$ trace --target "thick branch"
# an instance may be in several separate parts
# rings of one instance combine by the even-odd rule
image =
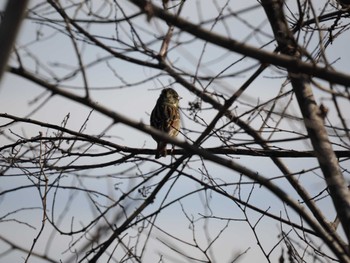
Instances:
[[[350,241],[350,194],[346,183],[342,174],[335,154],[330,143],[326,129],[324,125],[324,121],[320,113],[320,110],[316,102],[311,88],[309,76],[304,74],[294,72],[289,69],[289,76],[301,110],[306,128],[317,157],[319,163],[329,188],[332,199],[348,239]],[[262,0],[263,6],[268,17],[281,52],[299,59],[300,54],[298,50],[298,45],[292,33],[289,28],[283,12],[283,1],[275,0]]]
[[[146,133],[178,146],[186,150],[188,154],[181,158],[181,160],[185,157],[195,154],[197,154],[208,160],[244,175],[250,179],[265,187],[299,214],[312,228],[315,232],[319,233],[320,237],[324,240],[334,253],[345,262],[350,261],[347,256],[343,254],[338,242],[322,228],[320,226],[302,206],[285,192],[266,177],[252,170],[233,161],[215,155],[202,149],[196,145],[192,145],[186,142],[182,142],[142,123],[136,122],[101,105],[88,99],[59,88],[40,79],[35,75],[23,69],[10,68],[12,73],[21,75],[27,79],[32,81],[53,93],[79,103],[93,109],[110,118],[115,122],[119,122]],[[108,244],[100,248],[100,252],[108,247]],[[118,234],[112,235],[110,241]],[[144,207],[140,207],[141,211],[142,211]],[[99,258],[95,254],[95,259]]]
[[[0,29],[0,40],[1,38],[0,45],[0,80],[7,63],[8,58],[10,54],[19,28],[28,2],[28,0],[8,0],[4,16],[1,22]]]
[[[147,8],[152,9],[152,15],[157,17],[195,36],[208,42],[226,49],[258,60],[265,63],[282,67],[287,69],[292,72],[302,72],[311,76],[314,76],[324,80],[346,86],[350,86],[350,76],[346,74],[334,71],[328,68],[321,67],[311,63],[304,62],[294,57],[283,54],[276,54],[256,48],[230,38],[228,38],[210,31],[204,29],[199,26],[179,17],[173,15],[145,0],[128,0],[142,9],[145,13],[145,7],[147,4]]]

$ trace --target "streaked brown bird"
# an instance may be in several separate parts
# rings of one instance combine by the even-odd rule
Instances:
[[[167,88],[163,89],[151,114],[150,120],[151,126],[157,129],[166,133],[171,137],[175,137],[179,134],[180,125],[179,102],[180,98],[178,94],[173,88]],[[161,156],[165,157],[167,154],[167,143],[158,139],[154,137],[153,138],[157,143],[157,148],[155,158],[157,159],[161,157]]]

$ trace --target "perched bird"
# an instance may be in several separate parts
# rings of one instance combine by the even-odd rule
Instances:
[[[167,88],[163,89],[151,114],[150,121],[151,126],[155,128],[168,134],[169,136],[174,137],[178,135],[180,127],[179,102],[180,98],[178,94],[173,88]],[[156,159],[160,158],[161,156],[165,157],[167,153],[167,143],[158,139],[154,137],[152,138],[157,142]]]

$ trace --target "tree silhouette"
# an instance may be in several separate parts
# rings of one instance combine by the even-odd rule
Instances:
[[[350,137],[349,122],[350,76],[347,71],[349,56],[344,44],[350,27],[347,1],[271,0],[223,1],[147,0],[59,1],[35,1],[13,8],[16,1],[8,1],[0,27],[1,44],[0,65],[4,70],[1,90],[0,133],[1,174],[0,255],[2,261],[49,262],[265,262],[350,262],[350,208],[349,177]],[[181,95],[181,129],[178,138],[170,137],[149,125],[150,114],[162,89],[169,86]],[[168,142],[168,157],[154,159],[156,145],[151,136]],[[21,31],[14,45],[16,29],[22,20]]]

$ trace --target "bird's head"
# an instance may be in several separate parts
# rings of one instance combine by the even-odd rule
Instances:
[[[169,104],[173,105],[178,106],[180,98],[178,94],[174,89],[170,88],[165,88],[167,89],[163,89],[160,96],[162,98],[163,102]]]

